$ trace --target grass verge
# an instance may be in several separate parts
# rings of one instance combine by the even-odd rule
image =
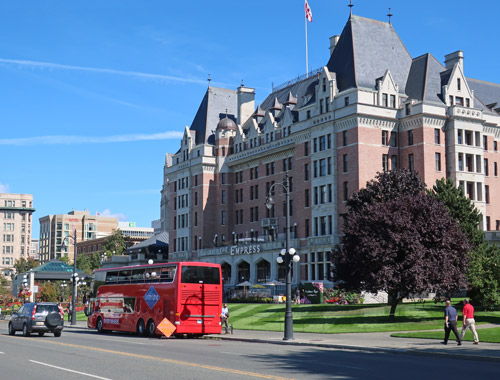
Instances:
[[[426,339],[436,339],[443,340],[444,336],[444,329],[443,331],[423,332],[397,333],[391,334],[392,337],[417,338]],[[500,326],[495,328],[477,329],[480,342],[500,343]],[[464,337],[464,341],[473,341],[473,335],[469,330]],[[454,335],[452,332],[449,339],[455,339]]]

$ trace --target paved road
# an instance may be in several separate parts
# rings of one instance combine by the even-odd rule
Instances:
[[[0,323],[0,372],[9,376],[4,379],[34,379],[41,380],[59,378],[70,379],[171,379],[181,380],[194,379],[295,379],[407,379],[464,377],[479,379],[492,379],[500,377],[500,367],[497,362],[469,360],[465,362],[457,358],[440,356],[427,356],[408,354],[402,355],[398,352],[370,351],[359,349],[337,349],[317,347],[309,344],[289,344],[285,345],[233,340],[215,340],[205,339],[187,340],[139,338],[135,336],[115,333],[102,335],[80,328],[67,327],[60,339],[48,334],[43,337],[34,336],[26,338],[19,335],[8,337],[5,323]]]

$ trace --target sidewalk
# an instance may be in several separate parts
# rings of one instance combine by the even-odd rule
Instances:
[[[286,345],[299,345],[315,347],[374,352],[384,352],[402,354],[412,354],[449,357],[455,358],[492,361],[500,361],[500,344],[482,342],[478,345],[473,345],[472,341],[466,341],[459,347],[454,340],[450,340],[446,346],[442,345],[440,340],[430,339],[396,338],[390,336],[392,332],[370,333],[333,334],[294,333],[294,340],[283,341],[283,332],[258,331],[254,330],[234,330],[234,334],[208,335],[204,339],[253,342]],[[65,323],[65,329],[78,328],[87,328],[85,321],[77,321],[77,325],[73,326]],[[494,325],[478,325],[478,331],[481,338],[480,328],[495,327]]]

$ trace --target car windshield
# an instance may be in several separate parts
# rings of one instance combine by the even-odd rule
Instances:
[[[57,305],[50,305],[42,304],[38,304],[36,310],[37,313],[43,314],[47,314],[51,312],[58,312],[59,310]]]

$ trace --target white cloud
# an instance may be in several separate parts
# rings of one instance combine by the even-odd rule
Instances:
[[[20,60],[0,58],[0,63],[13,64],[21,66],[45,69],[51,69],[66,70],[90,72],[125,76],[145,79],[167,81],[171,81],[204,85],[207,85],[207,80],[203,79],[189,78],[183,76],[179,76],[145,73],[133,71],[127,71],[111,69],[87,67],[59,64],[55,63],[26,60]]]
[[[0,193],[9,193],[9,185],[7,184],[3,185],[5,184],[0,183]]]
[[[21,138],[0,139],[0,145],[22,146],[45,145],[56,145],[91,144],[114,143],[160,140],[179,139],[183,137],[183,132],[177,131],[171,131],[152,134],[135,134],[106,136],[81,136],[63,135],[41,136]]]
[[[121,221],[125,221],[127,220],[127,216],[125,214],[121,213],[112,213],[111,210],[107,209],[101,212],[98,212],[99,216],[108,217],[113,217],[117,218]]]

